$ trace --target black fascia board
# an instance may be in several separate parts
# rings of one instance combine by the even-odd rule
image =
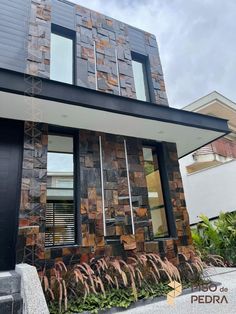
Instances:
[[[230,133],[230,130],[228,129],[227,120],[219,118],[191,112],[143,101],[121,96],[111,94],[82,87],[64,83],[22,73],[6,69],[0,68],[0,90],[17,94],[54,101],[105,111],[147,119],[176,124],[219,132],[226,134]]]

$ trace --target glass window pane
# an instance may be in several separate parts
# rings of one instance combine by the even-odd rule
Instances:
[[[59,81],[71,84],[73,83],[73,40],[53,33],[51,33],[51,52],[50,61],[51,59],[50,66],[50,78],[53,80]]]
[[[147,185],[148,193],[149,206],[150,208],[153,227],[153,231],[154,237],[164,237],[169,235],[168,230],[164,203],[161,182],[160,173],[158,165],[157,155],[153,148],[148,147],[144,147],[143,149],[144,163],[145,173]]]
[[[73,138],[61,136],[49,135],[48,146],[47,175],[47,197],[46,220],[46,237],[45,241],[47,246],[51,246],[69,244],[73,244],[75,239],[75,223],[74,216],[75,218],[74,199],[73,184],[74,180],[73,149]]]
[[[145,71],[145,66],[143,63],[133,60],[132,59],[132,64],[134,79],[136,95],[137,99],[145,101],[148,101],[148,93],[146,83]]]

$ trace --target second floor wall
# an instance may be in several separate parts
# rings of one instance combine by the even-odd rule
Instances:
[[[114,94],[156,103],[162,105],[168,105],[157,43],[154,35],[143,31],[96,12],[63,0],[19,0],[15,2],[11,1],[0,3],[0,9],[2,16],[0,23],[0,67],[48,78],[59,80],[69,83]]]

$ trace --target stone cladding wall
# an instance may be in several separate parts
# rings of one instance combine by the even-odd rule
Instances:
[[[132,42],[135,38],[132,37],[131,26],[94,11],[75,4],[73,18],[75,22],[75,59],[76,85],[99,90],[105,92],[132,98],[136,98],[131,57],[131,52],[137,50]],[[32,0],[31,5],[31,11],[29,27],[28,46],[28,52],[26,73],[43,77],[50,78],[50,44],[52,5],[50,0]],[[143,46],[144,54],[145,55],[150,79],[149,83],[152,96],[151,101],[161,105],[168,105],[162,69],[156,40],[154,35],[140,30],[136,30],[141,37],[139,44]]]
[[[193,248],[187,211],[185,205],[182,182],[179,169],[175,144],[165,143],[166,161],[171,200],[177,229],[177,238],[154,240],[152,234],[152,223],[150,213],[140,220],[137,212],[137,208],[133,208],[134,214],[135,235],[132,234],[131,221],[131,210],[128,198],[128,192],[127,171],[124,150],[124,137],[82,130],[80,132],[80,152],[78,157],[80,161],[81,203],[80,209],[82,241],[80,245],[76,245],[61,247],[45,248],[46,185],[47,161],[47,126],[39,123],[25,122],[25,137],[23,163],[22,185],[17,256],[19,262],[23,261],[34,265],[39,269],[52,266],[56,260],[62,260],[66,263],[86,261],[93,256],[122,255],[123,257],[136,252],[158,252],[162,257],[167,257],[175,263],[178,263],[178,253],[180,252],[188,255]],[[148,208],[148,193],[143,164],[143,158],[140,139],[126,138],[131,192],[133,198],[139,198],[139,203]],[[116,236],[121,243],[120,248],[115,245],[108,244],[104,238],[101,178],[101,164],[99,148],[99,136],[101,136],[102,145],[105,211],[106,226],[107,236]]]
[[[50,267],[58,260],[62,260],[67,264],[74,262],[83,262],[94,256],[120,255],[122,248],[124,256],[136,252],[156,252],[171,259],[174,263],[178,263],[178,251],[189,255],[192,248],[192,242],[182,183],[175,144],[165,143],[166,153],[165,161],[168,173],[168,179],[172,204],[177,228],[177,238],[153,241],[150,214],[141,222],[135,212],[134,218],[135,234],[132,236],[131,223],[131,211],[128,200],[128,181],[123,141],[123,137],[80,130],[80,155],[81,205],[80,211],[82,240],[80,245],[61,247],[45,248],[45,235],[47,164],[47,125],[35,122],[25,122],[25,134],[23,164],[21,201],[19,221],[19,232],[17,248],[17,256],[18,262],[24,261],[41,269],[45,266]],[[142,38],[141,42],[150,73],[150,88],[153,93],[152,101],[160,105],[168,105],[163,76],[156,40],[154,35],[130,27],[126,24],[75,4],[73,17],[75,22],[76,52],[76,85],[127,97],[136,98],[131,59],[131,54],[135,49],[133,30]],[[52,5],[51,0],[32,0],[27,47],[28,52],[26,70],[28,75],[50,78],[50,39],[52,19]],[[127,139],[127,151],[129,166],[129,177],[133,197],[139,198],[142,205],[148,207],[148,194],[144,173],[141,140],[137,139]],[[99,135],[102,140],[104,158],[103,162],[104,190],[104,196],[106,212],[106,225],[107,235],[119,237],[121,243],[120,247],[106,243],[104,238],[99,141]]]

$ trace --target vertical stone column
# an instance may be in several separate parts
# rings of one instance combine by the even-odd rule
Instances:
[[[77,85],[93,89],[96,89],[96,56],[94,46],[94,37],[93,35],[94,31],[91,18],[91,12],[90,10],[80,6],[76,6],[76,62],[77,66],[76,71],[77,81],[76,83]]]
[[[153,87],[155,98],[156,103],[159,104],[164,105],[168,105],[168,101],[165,88],[165,85],[163,73],[160,59],[159,54],[157,43],[155,36],[149,33],[145,33],[145,40],[147,53],[148,55],[150,68],[151,76]]]
[[[119,26],[118,30],[116,34],[117,57],[118,61],[119,76],[121,92],[121,96],[125,96],[131,98],[136,98],[136,94],[135,90],[133,74],[132,66],[131,51],[129,39],[128,34],[128,27],[126,24],[119,22],[118,26]]]
[[[101,185],[101,170],[100,166],[99,143],[99,138],[97,132],[87,131],[80,130],[80,150],[79,148],[80,155],[80,179],[81,187],[80,185],[81,208],[81,224],[82,242],[82,246],[99,246],[104,245],[103,222],[102,196]]]
[[[41,123],[33,122],[25,122],[24,141],[23,167],[22,174],[21,201],[19,215],[19,231],[17,247],[17,262],[25,262],[37,267],[41,266],[40,260],[44,260],[45,242],[45,222],[46,208],[47,162],[47,126]]]
[[[32,75],[48,78],[50,77],[50,44],[51,22],[51,0],[31,0],[31,7],[29,25],[29,32],[27,41],[26,46],[27,52],[27,58],[26,73]]]

